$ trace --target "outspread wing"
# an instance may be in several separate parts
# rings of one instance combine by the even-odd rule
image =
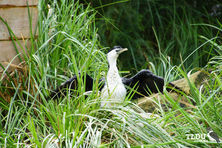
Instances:
[[[66,95],[67,91],[67,89],[72,91],[77,90],[78,90],[78,88],[80,81],[79,83],[78,79],[76,75],[74,76],[61,85],[55,90],[51,92],[50,96],[48,98],[50,99],[59,98]],[[83,75],[82,76],[79,72],[79,77],[81,80],[83,85],[84,83],[85,85],[85,91],[88,92],[86,91],[91,91],[93,89],[94,79],[87,74]],[[100,79],[99,82],[99,89],[101,90],[103,88],[104,84],[104,79]]]
[[[165,83],[163,78],[155,75],[150,71],[148,70],[142,70],[139,72],[134,76],[130,78],[122,78],[122,81],[128,90],[128,94],[132,88],[137,91],[133,94],[132,99],[140,98],[141,97],[148,96],[153,93],[163,92],[164,85]],[[77,90],[78,90],[79,83],[76,74],[75,76],[64,83],[55,90],[51,92],[50,97],[49,95],[48,99],[59,98],[66,95],[67,91],[67,89],[72,91]],[[79,72],[79,77],[85,85],[85,91],[90,91],[93,89],[93,85],[95,81],[94,79],[87,74],[86,74],[82,76]],[[182,91],[180,88],[171,83],[169,83],[170,88],[166,87],[167,91],[177,90]],[[99,90],[101,91],[105,84],[105,78],[101,78],[99,81]]]
[[[132,97],[132,99],[140,98],[141,97],[148,96],[153,93],[163,92],[164,85],[165,83],[163,78],[155,75],[150,71],[148,70],[142,70],[139,72],[134,76],[130,78],[122,78],[122,81],[124,85],[125,85],[127,89],[134,88],[136,91]],[[174,85],[175,84],[170,83],[169,82],[170,87],[177,89],[181,91],[182,90]],[[169,91],[174,90],[174,89],[169,88],[165,88]],[[130,91],[129,89],[128,92]]]

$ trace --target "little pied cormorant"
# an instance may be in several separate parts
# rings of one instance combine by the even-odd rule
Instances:
[[[126,96],[126,89],[119,74],[117,66],[117,59],[120,53],[121,54],[123,52],[129,50],[126,48],[122,48],[119,46],[114,46],[114,48],[107,54],[107,58],[109,66],[109,69],[107,75],[105,84],[101,92],[101,100],[102,98],[101,106],[105,106],[108,107],[112,105],[112,104],[119,103],[123,102]]]
[[[119,46],[114,46],[114,47],[109,53],[108,51],[107,57],[109,65],[109,69],[107,74],[107,78],[103,78],[99,79],[99,89],[101,92],[101,96],[105,101],[122,102],[127,94],[131,92],[131,90],[135,91],[135,93],[131,93],[131,97],[132,99],[136,99],[141,97],[148,96],[153,93],[163,92],[163,90],[165,83],[163,78],[155,75],[150,71],[146,69],[140,71],[134,76],[130,78],[120,77],[118,71],[116,64],[119,54],[127,50],[127,48],[123,48]],[[48,99],[55,98],[59,98],[63,95],[66,95],[67,89],[72,90],[77,90],[79,85],[78,84],[78,79],[76,75],[70,79],[57,88],[56,90],[52,91]],[[93,88],[94,82],[95,80],[86,73],[79,73],[79,77],[83,82],[84,80],[85,87],[85,91],[91,91]],[[168,91],[175,91],[177,90],[182,91],[180,88],[171,83],[168,83],[168,87],[165,89]],[[110,106],[105,104],[104,104],[102,99],[102,106]]]

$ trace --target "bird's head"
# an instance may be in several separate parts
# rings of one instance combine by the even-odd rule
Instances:
[[[114,62],[116,61],[119,55],[123,52],[129,50],[127,48],[123,48],[120,46],[114,46],[113,49],[108,52],[107,57],[109,63]]]

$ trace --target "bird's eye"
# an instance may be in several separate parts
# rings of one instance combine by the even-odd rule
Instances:
[[[121,48],[118,49],[114,50],[118,53],[121,49]]]

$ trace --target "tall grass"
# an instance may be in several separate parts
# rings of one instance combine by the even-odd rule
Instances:
[[[207,46],[219,54],[211,59],[205,68],[210,71],[208,83],[203,85],[198,89],[190,81],[191,95],[185,95],[185,97],[197,103],[195,109],[179,107],[178,102],[172,98],[168,92],[164,92],[165,101],[170,107],[166,109],[162,107],[160,102],[156,102],[158,105],[156,115],[145,113],[141,108],[131,101],[126,101],[119,106],[111,108],[100,108],[100,99],[98,91],[98,85],[94,85],[93,92],[88,97],[84,96],[84,81],[80,81],[78,89],[78,97],[69,91],[66,96],[56,100],[45,100],[51,90],[55,88],[70,77],[80,72],[84,75],[86,72],[97,80],[102,77],[107,69],[107,65],[105,53],[106,49],[101,46],[95,22],[95,11],[89,6],[83,5],[73,0],[69,1],[51,1],[50,10],[44,1],[39,0],[39,13],[38,36],[37,40],[31,40],[31,49],[23,49],[29,51],[23,55],[26,64],[21,65],[22,69],[15,69],[14,73],[7,73],[7,68],[5,69],[4,74],[1,78],[0,87],[1,92],[0,101],[0,147],[7,147],[95,147],[183,147],[187,146],[192,147],[201,147],[218,146],[215,142],[207,140],[205,141],[191,140],[186,138],[186,134],[207,133],[206,128],[210,126],[221,138],[221,115],[222,110],[221,95],[221,46],[219,40],[211,40],[206,37],[202,37],[206,42]],[[161,56],[160,60],[164,66],[167,74],[166,79],[171,80],[178,76],[187,78],[187,72],[180,67],[171,66],[170,58],[165,58],[165,56]],[[156,33],[156,38],[160,49],[162,42],[158,37],[158,33]],[[157,63],[153,63],[153,71],[158,71],[158,67]],[[120,69],[125,70],[124,68],[120,66]],[[6,100],[7,95],[10,101]],[[189,109],[190,113],[186,112]]]
[[[98,41],[97,31],[95,27],[95,12],[88,7],[84,8],[84,6],[72,0],[72,5],[68,5],[68,2],[61,2],[59,5],[56,1],[51,5],[49,10],[42,10],[48,8],[44,1],[39,1],[39,15],[38,36],[37,40],[31,40],[31,49],[23,49],[27,50],[27,54],[24,54],[25,63],[21,71],[17,70],[13,74],[2,75],[1,80],[1,111],[2,127],[1,133],[5,136],[2,136],[1,141],[2,144],[19,143],[20,140],[24,142],[24,138],[35,143],[39,146],[39,142],[34,138],[38,138],[39,135],[33,134],[34,141],[25,133],[30,128],[29,132],[33,132],[35,124],[39,119],[35,114],[39,112],[40,107],[42,103],[48,107],[49,105],[45,99],[49,94],[51,90],[55,89],[59,85],[73,75],[79,72],[83,73],[86,72],[96,77],[100,76],[100,71],[106,69],[106,58],[102,48]],[[10,98],[10,103],[8,103],[3,99],[8,95]],[[84,103],[84,97],[78,103]],[[4,74],[7,74],[7,69],[6,67]],[[41,107],[43,112],[45,108]],[[93,69],[99,69],[96,71]]]

